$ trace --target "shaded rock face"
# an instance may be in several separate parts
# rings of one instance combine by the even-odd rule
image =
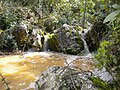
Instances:
[[[20,49],[24,47],[25,45],[25,49],[28,50],[30,48],[37,48],[41,50],[42,48],[43,39],[42,30],[37,28],[38,27],[34,27],[31,29],[29,29],[29,24],[28,26],[25,24],[19,24],[21,25],[17,25],[13,31],[13,34],[14,38],[16,41],[18,45],[18,46]]]
[[[86,39],[85,39],[89,48],[90,51],[96,51],[98,49],[100,42],[102,39],[103,37],[104,39],[104,37],[108,32],[107,31],[108,27],[104,24],[101,22],[95,22],[91,30],[89,30],[86,34]]]
[[[37,48],[41,50],[42,50],[42,45],[44,41],[43,39],[45,39],[43,37],[42,30],[37,28],[34,28],[34,30],[33,28],[29,34],[28,38],[28,42],[33,48]]]
[[[19,46],[22,42],[23,42],[27,35],[27,25],[23,24],[21,24],[17,26],[16,26],[14,31],[13,29],[13,35]]]
[[[73,28],[73,27],[66,24],[65,23],[62,27],[54,31],[54,34],[50,35],[50,37],[48,41],[49,49],[52,51],[62,52],[60,51],[70,54],[77,54],[81,52],[83,49],[84,51],[84,45],[82,39],[81,41],[81,37],[79,37],[79,35],[78,31]]]
[[[92,75],[88,72],[81,73],[73,69],[71,69],[67,67],[60,67],[54,66],[49,68],[41,74],[39,78],[35,83],[35,90],[97,90],[97,88],[93,87],[92,83],[93,84],[91,80],[87,79]]]

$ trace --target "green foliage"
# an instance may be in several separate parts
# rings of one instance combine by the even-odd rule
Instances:
[[[111,45],[111,43],[107,41],[103,41],[100,45],[100,48],[98,50],[98,54],[97,52],[96,58],[100,63],[97,65],[101,68],[107,64],[108,60],[107,57],[108,59],[106,48]]]
[[[70,0],[1,0],[0,5],[0,48],[1,50],[6,49],[4,50],[12,49],[9,51],[15,50],[19,47],[18,46],[12,34],[12,30],[14,26],[19,24],[22,20],[24,20],[31,24],[31,28],[33,26],[37,26],[48,32],[52,32],[55,29],[66,23],[67,24],[76,24],[81,26],[85,21],[85,25],[82,26],[88,27],[86,22],[94,23],[94,21],[103,21],[104,19],[104,23],[108,22],[110,21],[109,25],[113,30],[112,34],[109,41],[105,40],[101,42],[100,47],[96,56],[96,58],[98,61],[98,67],[103,68],[101,67],[105,67],[109,72],[113,71],[117,73],[116,75],[116,79],[113,85],[119,85],[115,83],[120,83],[120,78],[119,80],[120,74],[120,56],[119,58],[120,52],[120,25],[119,27],[120,19],[120,5],[116,4],[112,6],[114,10],[111,14],[109,14],[111,12],[110,6],[111,7],[110,3],[119,2],[119,0]],[[93,81],[96,85],[102,89],[108,90],[109,88],[109,84],[103,81],[98,78],[92,78]],[[50,37],[49,44],[53,44],[51,45],[52,47],[51,48],[55,49],[60,52],[60,47],[56,47],[59,43],[58,39],[57,41],[57,36],[53,34],[52,34],[48,37]],[[20,46],[24,47],[25,44],[27,44],[28,38],[26,38],[22,41],[25,41]],[[76,41],[81,44],[81,42],[79,42],[79,38],[77,36]],[[22,6],[27,6],[27,8],[23,7],[17,7],[21,5]],[[73,52],[77,49],[72,48]],[[29,10],[28,7],[31,9],[33,10]],[[106,17],[107,13],[109,15]],[[78,50],[77,54],[80,51]],[[34,10],[34,14],[33,11],[31,11]],[[38,17],[36,16],[39,15]]]
[[[120,75],[120,56],[119,58],[120,54],[120,28],[119,24],[120,16],[119,17],[120,11],[120,6],[116,4],[115,5],[114,3],[113,8],[116,10],[114,11],[105,18],[104,23],[109,21],[108,26],[112,28],[112,33],[109,37],[109,40],[107,41],[105,40],[101,42],[100,47],[98,50],[98,52],[96,56],[96,58],[99,62],[98,65],[100,68],[105,67],[108,72],[112,75],[113,74],[110,72],[114,72],[117,74],[112,77],[115,77],[112,83],[108,83],[111,85],[112,89],[113,90],[118,90],[120,87],[120,85],[117,83],[120,83],[120,77],[119,79]]]
[[[114,4],[113,7],[115,9],[120,9],[120,5],[116,4]]]
[[[99,1],[94,2],[94,0],[92,0],[86,1],[86,7],[84,1],[84,0],[59,0],[58,1],[54,0],[45,0],[42,2],[43,1],[39,2],[39,13],[41,13],[42,18],[45,18],[47,16],[53,16],[55,17],[57,26],[59,27],[64,24],[66,23],[67,24],[75,24],[77,23],[82,26],[84,20],[85,22],[85,27],[87,27],[87,21],[91,23],[94,23],[91,21],[94,21],[93,17],[94,19],[93,15],[92,17],[90,13],[94,13],[95,12],[94,9],[95,3]]]
[[[96,56],[96,60],[98,60],[98,67],[102,69],[104,67],[105,67],[107,71],[111,74],[110,72],[114,72],[116,73],[115,77],[116,77],[114,81],[117,83],[113,85],[112,83],[112,87],[114,88],[116,88],[120,87],[120,85],[116,84],[119,83],[120,83],[120,77],[119,79],[120,75],[120,71],[119,73],[120,69],[120,56],[119,58],[120,52],[120,30],[117,30],[113,31],[113,32],[111,36],[111,40],[109,41],[102,41],[100,45],[100,49],[99,47],[98,52]]]
[[[112,89],[108,83],[104,81],[97,77],[91,77],[91,79],[93,83],[94,84],[96,84],[94,85],[100,89],[98,90],[112,90]]]
[[[21,16],[18,12],[17,14],[17,10],[11,5],[7,3],[3,2],[0,3],[1,8],[0,19],[0,28],[3,30],[8,29],[15,26],[15,25],[19,23],[21,19]]]
[[[11,12],[8,12],[4,13],[4,14],[0,16],[0,23],[1,27],[0,28],[4,30],[9,28],[13,26],[17,23],[19,19],[13,14],[9,13]]]
[[[21,19],[20,16],[15,10],[12,5],[9,4],[4,2],[0,2],[1,11],[0,16],[0,27],[1,31],[0,36],[0,48],[3,52],[4,50],[7,51],[5,50],[9,51],[7,50],[11,51],[16,50],[18,48],[17,45],[16,40],[15,42],[14,38],[12,34],[12,30],[15,25],[18,24]]]
[[[119,63],[120,65],[119,61],[120,57],[119,59],[120,49],[120,31],[119,27],[120,28],[119,24],[118,24],[120,16],[119,18],[118,14],[120,13],[120,10],[115,10],[117,11],[114,11],[105,18],[104,22],[108,22],[108,21],[112,22],[112,27],[113,31],[111,36],[110,34],[110,41],[105,41],[101,42],[100,48],[98,50],[98,54],[96,55],[96,59],[99,61],[101,66],[108,66],[105,68],[109,68],[110,70],[114,69],[114,70],[118,68],[119,68]],[[118,9],[120,9],[119,7],[120,7],[119,5],[115,4],[114,3],[113,8]],[[114,23],[113,21],[114,18]]]
[[[11,31],[6,31],[1,34],[3,34],[1,38],[0,39],[0,50],[11,51],[19,49],[18,48],[16,41],[15,42],[14,38],[10,32]]]
[[[103,21],[105,17],[106,17],[109,12],[110,14],[111,8],[110,9],[111,6],[110,5],[111,1],[109,0],[104,0],[106,1],[103,0],[99,0],[101,1],[97,2],[94,8],[95,8],[94,13],[94,15],[95,19],[94,17],[95,21]]]
[[[114,11],[105,18],[104,23],[108,22],[109,21],[113,21],[117,18],[115,17],[120,14],[120,5],[116,4],[115,5],[114,3],[113,8],[117,10]],[[120,17],[119,15],[118,17]]]
[[[113,21],[115,18],[120,12],[120,10],[117,10],[115,11],[110,14],[105,18],[104,23],[109,21]]]

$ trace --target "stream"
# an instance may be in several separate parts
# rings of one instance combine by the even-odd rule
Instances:
[[[94,55],[91,54],[88,48],[87,44],[85,40],[85,33],[79,32],[79,36],[80,36],[84,44],[85,55],[81,56],[65,54],[61,53],[53,52],[48,52],[49,48],[48,47],[48,35],[45,35],[44,45],[43,48],[43,52],[39,52],[29,51],[24,53],[26,54],[20,55],[10,55],[0,56],[0,72],[7,82],[8,83],[11,90],[34,90],[35,86],[34,82],[37,80],[41,73],[47,69],[48,68],[52,66],[68,66],[76,68],[77,70],[84,71],[89,71],[93,72],[94,75],[98,76],[104,80],[108,81],[112,78],[109,74],[104,68],[101,71],[96,68],[95,66]],[[6,90],[6,86],[4,85],[2,80],[0,80],[0,90]],[[0,78],[2,79],[1,76]]]
[[[48,52],[29,52],[23,55],[14,55],[0,56],[0,72],[5,78],[8,83],[9,81],[9,86],[11,90],[34,90],[34,83],[36,79],[37,81],[38,76],[45,70],[51,66],[64,66],[68,64],[70,64],[72,66],[77,66],[81,69],[85,71],[92,71],[94,68],[94,61],[93,63],[92,59],[84,58],[80,56],[70,55],[60,53]],[[2,80],[0,80],[0,90],[4,90],[7,88],[3,84]]]

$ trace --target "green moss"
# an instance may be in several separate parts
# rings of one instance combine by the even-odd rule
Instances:
[[[91,79],[94,85],[100,89],[98,90],[112,90],[109,84],[101,79],[97,77],[91,77]]]
[[[84,29],[80,26],[78,25],[74,27],[76,31],[77,30],[82,30]]]
[[[79,47],[81,51],[84,50],[84,46],[83,42],[80,37],[78,33],[79,32],[76,32],[76,36],[75,40],[78,45],[79,43]]]
[[[51,51],[55,51],[60,52],[61,50],[59,43],[59,42],[58,38],[56,34],[50,34],[49,37],[48,42],[49,48]]]

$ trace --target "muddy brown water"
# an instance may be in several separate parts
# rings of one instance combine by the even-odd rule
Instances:
[[[65,62],[66,59],[70,59],[68,57],[72,56],[71,55],[67,55],[56,53],[40,52],[38,53],[31,53],[23,55],[14,55],[0,56],[0,73],[5,77],[7,82],[9,82],[9,86],[11,90],[34,90],[34,83],[35,81],[42,72],[48,68],[52,66],[64,66],[66,65]],[[85,71],[92,70],[94,69],[94,65],[92,61],[86,60],[87,61],[82,60],[75,56],[77,58],[72,58],[77,60],[73,61],[72,65],[75,65],[81,69]],[[0,90],[6,90],[6,88],[3,84],[2,80],[0,80]],[[0,79],[2,79],[1,76]],[[73,55],[72,57],[74,57]]]

